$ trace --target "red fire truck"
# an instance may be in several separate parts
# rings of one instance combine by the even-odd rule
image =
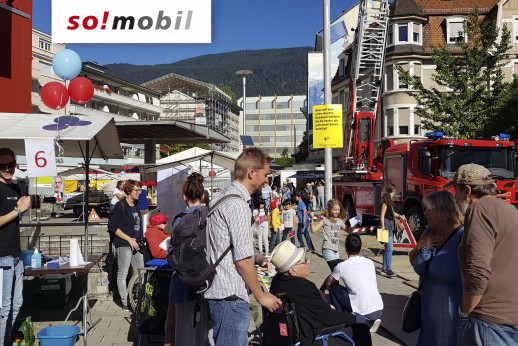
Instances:
[[[464,140],[444,137],[441,132],[427,133],[428,139],[410,140],[406,143],[395,144],[395,139],[384,139],[375,151],[374,146],[376,135],[376,120],[379,114],[379,103],[381,92],[388,17],[388,0],[364,1],[360,3],[359,21],[355,39],[349,83],[350,107],[346,122],[346,148],[339,166],[339,177],[335,176],[333,183],[333,196],[342,202],[351,217],[355,215],[357,211],[362,213],[362,226],[377,226],[379,222],[382,186],[387,183],[395,184],[398,192],[394,199],[397,212],[406,215],[410,228],[417,240],[425,225],[422,198],[428,193],[441,189],[443,185],[452,179],[458,167],[463,164],[476,163],[484,166],[490,170],[497,181],[497,187],[500,197],[513,204],[518,205],[518,154],[515,143],[511,141],[508,135],[502,134],[495,136],[490,140]]]

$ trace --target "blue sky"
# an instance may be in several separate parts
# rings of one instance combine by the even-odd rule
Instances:
[[[83,61],[96,61],[102,65],[113,63],[130,63],[140,65],[151,65],[165,63],[170,63],[196,56],[240,50],[250,50],[272,48],[282,48],[302,46],[313,46],[315,35],[322,27],[323,19],[323,0],[265,0],[261,1],[239,0],[212,0],[212,43],[208,44],[71,44],[66,47],[77,52]],[[51,34],[51,0],[33,0],[33,28]],[[339,16],[342,11],[351,7],[357,1],[351,0],[331,0],[331,21]]]

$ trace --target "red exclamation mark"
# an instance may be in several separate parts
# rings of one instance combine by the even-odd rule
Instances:
[[[107,11],[105,11],[103,15],[103,21],[101,26],[101,30],[105,30],[106,29],[106,25],[108,18],[109,12]]]

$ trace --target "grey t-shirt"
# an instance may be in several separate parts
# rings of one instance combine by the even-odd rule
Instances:
[[[323,249],[327,249],[339,252],[339,237],[341,229],[345,228],[345,223],[342,219],[337,219],[333,224],[327,217],[323,217],[324,226],[323,227],[323,235],[324,239],[323,244]]]

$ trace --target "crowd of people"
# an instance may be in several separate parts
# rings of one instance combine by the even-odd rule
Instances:
[[[270,157],[257,147],[244,150],[235,162],[235,180],[212,198],[208,206],[212,217],[206,219],[210,262],[217,265],[212,281],[202,292],[182,281],[178,272],[171,274],[164,345],[248,345],[250,325],[260,326],[262,308],[273,313],[284,304],[277,294],[285,294],[296,307],[302,345],[311,345],[321,330],[331,326],[350,327],[356,345],[372,345],[371,335],[380,325],[384,307],[378,288],[374,262],[360,255],[362,247],[361,237],[351,231],[347,214],[339,200],[330,199],[324,204],[322,181],[298,189],[288,180],[279,187],[269,185]],[[460,166],[453,180],[442,190],[430,193],[423,200],[427,225],[416,245],[409,253],[409,261],[420,278],[422,328],[419,332],[417,345],[461,345],[518,344],[518,293],[513,281],[518,271],[514,261],[518,256],[514,249],[518,236],[514,229],[518,221],[518,210],[497,197],[495,182],[489,170],[476,164]],[[144,266],[143,239],[147,239],[151,257],[166,258],[170,246],[168,224],[175,230],[181,221],[208,203],[201,173],[191,173],[181,187],[186,209],[172,220],[160,212],[150,216],[145,235],[141,208],[138,203],[142,190],[141,182],[131,180],[118,184],[112,200],[112,211],[108,225],[117,265],[116,281],[122,309],[129,310],[127,280],[130,269],[134,272]],[[3,269],[0,346],[10,339],[11,329],[21,307],[23,266],[19,239],[21,215],[31,207],[31,197],[22,196],[19,187],[12,181],[16,163],[13,151],[3,147],[0,151],[0,265]],[[386,245],[381,272],[392,277],[392,242],[395,235],[395,221],[404,220],[404,215],[397,213],[393,199],[397,189],[386,183],[381,201],[381,228],[389,230],[389,241]],[[323,239],[321,255],[331,270],[320,288],[308,280],[310,262],[306,254],[315,252],[311,236],[315,232],[322,232]],[[265,290],[257,278],[256,265],[276,271],[269,290]],[[341,259],[339,253],[342,240],[348,259]]]

